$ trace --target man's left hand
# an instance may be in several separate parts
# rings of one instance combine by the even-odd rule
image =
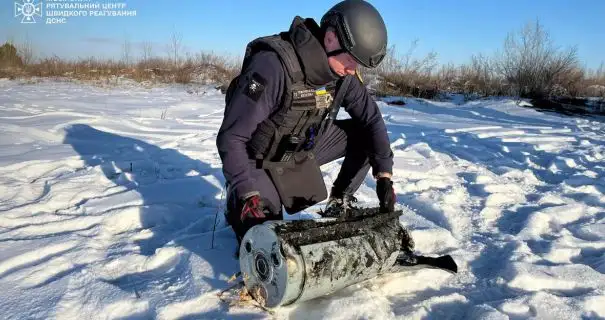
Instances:
[[[380,206],[379,211],[383,213],[393,212],[396,200],[396,196],[393,187],[393,183],[389,177],[378,177],[376,185],[376,191]]]

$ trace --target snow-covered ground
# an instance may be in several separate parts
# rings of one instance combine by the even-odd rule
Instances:
[[[230,286],[228,280],[239,268],[233,255],[236,241],[222,217],[223,178],[214,140],[223,115],[223,94],[209,87],[190,93],[181,86],[146,88],[126,84],[111,89],[76,83],[45,81],[31,84],[0,79],[0,319],[150,319],[253,319],[273,317],[261,309],[225,306],[216,293]],[[423,270],[382,276],[324,297],[277,309],[273,318],[348,319],[432,318],[437,319],[573,319],[605,317],[605,123],[597,119],[567,117],[533,111],[506,99],[475,101],[464,104],[406,99],[407,106],[392,106],[380,102],[396,156],[394,178],[402,224],[410,228],[419,254],[452,254],[461,271],[455,275],[436,270]],[[369,177],[356,196],[366,205],[376,206],[373,179]],[[340,160],[323,166],[328,186],[338,174]],[[291,219],[314,216],[306,213],[287,217]],[[213,242],[213,227],[217,211],[218,219]]]

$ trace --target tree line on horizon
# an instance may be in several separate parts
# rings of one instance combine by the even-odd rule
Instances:
[[[554,97],[599,97],[605,100],[605,63],[595,70],[589,70],[583,67],[575,46],[564,48],[556,45],[545,28],[536,20],[508,34],[501,48],[490,55],[472,54],[468,63],[456,65],[449,63],[441,66],[437,62],[438,53],[432,52],[421,58],[414,58],[413,53],[419,41],[414,41],[407,52],[401,55],[397,51],[395,46],[391,46],[382,64],[376,69],[359,68],[363,78],[377,80],[371,89],[379,96],[395,95],[433,98],[440,93],[459,93],[473,97],[506,96],[539,99]],[[0,47],[0,78],[39,77],[65,77],[85,80],[112,77],[126,77],[137,81],[186,83],[197,82],[213,83],[224,90],[232,78],[240,71],[241,57],[228,57],[205,51],[194,54],[184,51],[181,34],[173,32],[166,47],[164,56],[154,54],[151,42],[141,42],[139,55],[135,58],[132,44],[128,39],[121,46],[122,59],[99,59],[92,57],[67,60],[54,56],[35,59],[33,45],[29,39],[17,44],[10,40]]]

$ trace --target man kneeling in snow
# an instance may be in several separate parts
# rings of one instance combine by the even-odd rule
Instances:
[[[224,117],[217,139],[217,146],[223,165],[223,172],[227,182],[227,202],[226,217],[240,241],[249,228],[268,219],[283,219],[282,206],[291,215],[326,199],[328,195],[319,166],[344,157],[344,161],[331,190],[324,216],[332,216],[345,212],[371,167],[373,176],[377,179],[376,191],[382,213],[394,211],[395,196],[392,185],[393,154],[381,113],[356,73],[358,63],[370,69],[377,67],[386,55],[387,33],[382,17],[371,4],[358,0],[345,0],[335,5],[322,17],[320,26],[311,18],[295,17],[288,31],[276,35],[259,38],[248,44],[241,74],[232,81],[227,92]],[[340,104],[352,119],[335,120]]]

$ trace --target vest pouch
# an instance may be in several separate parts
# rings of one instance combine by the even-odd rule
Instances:
[[[314,155],[312,152],[303,152],[297,154],[292,160],[294,164],[281,166],[281,163],[274,163],[266,169],[276,188],[282,202],[288,214],[293,214],[301,211],[322,201],[327,198],[327,190],[324,182],[322,173]]]

